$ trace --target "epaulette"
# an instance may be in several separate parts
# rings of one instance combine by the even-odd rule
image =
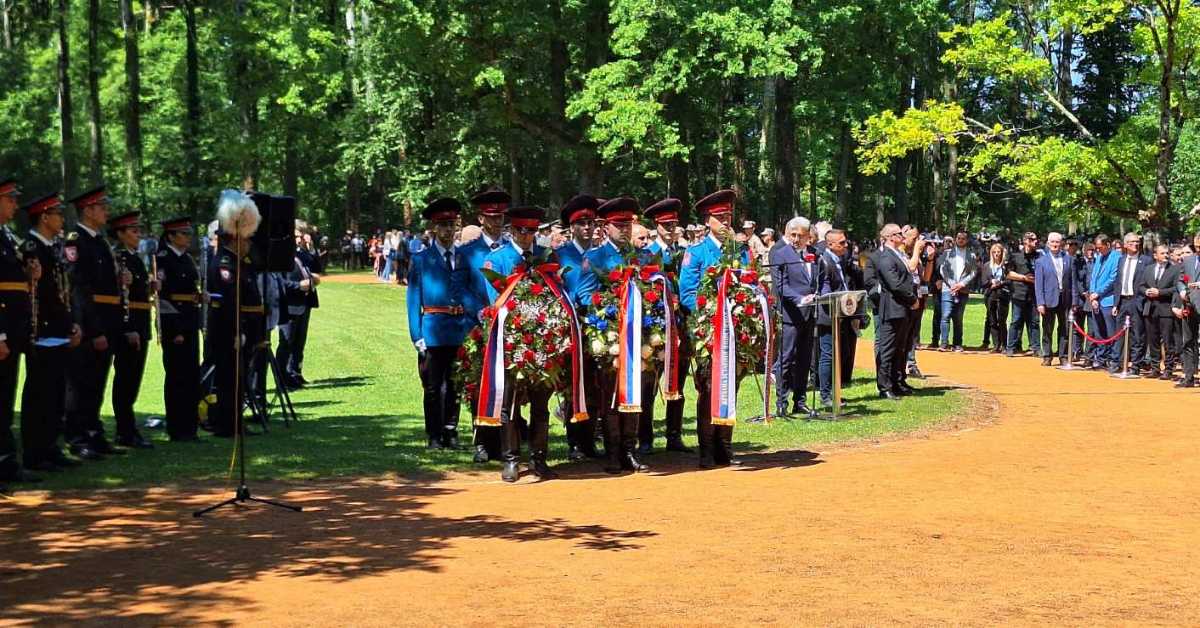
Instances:
[[[79,235],[77,231],[71,231],[67,236],[67,238],[66,238],[68,242],[73,241],[78,239]]]

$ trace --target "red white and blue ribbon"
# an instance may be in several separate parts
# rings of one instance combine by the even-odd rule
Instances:
[[[544,280],[547,286],[567,312],[570,322],[571,346],[570,345],[571,359],[572,411],[571,422],[576,423],[590,420],[586,408],[586,400],[584,388],[582,345],[582,328],[578,319],[578,315],[571,300],[564,289],[557,274],[558,264],[545,264],[535,268],[535,273]]]
[[[660,284],[663,293],[664,319],[664,363],[660,389],[665,400],[676,400],[682,397],[680,389],[681,385],[680,378],[681,360],[679,354],[681,338],[675,327],[674,314],[677,308],[676,298],[671,288],[671,282],[665,274],[658,272],[656,267],[647,267],[650,272],[649,280],[651,284]]]
[[[619,347],[617,377],[617,403],[619,412],[636,413],[642,410],[641,376],[642,372],[642,322],[643,318],[642,303],[643,298],[631,268],[627,268],[623,277],[621,309],[618,324],[618,341]]]
[[[765,334],[764,374],[765,388],[763,417],[771,417],[772,370],[773,336],[773,322],[771,318],[770,305],[766,292],[760,284],[755,284],[756,297],[762,316]]]
[[[710,413],[712,425],[731,426],[736,423],[736,395],[737,373],[736,341],[733,324],[731,301],[729,297],[730,285],[737,280],[732,269],[725,268],[718,279],[717,299],[713,322],[714,328],[713,337],[710,391]]]

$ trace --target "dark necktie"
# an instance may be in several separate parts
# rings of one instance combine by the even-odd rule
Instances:
[[[522,255],[523,260],[527,268],[531,268],[532,264],[533,254],[529,251],[524,251]]]
[[[493,242],[490,246],[490,249],[494,251],[495,250],[496,250],[500,247],[500,243],[498,240]]]
[[[1156,268],[1155,279],[1156,282],[1160,281],[1164,269],[1163,265],[1159,264]]]
[[[449,250],[444,253],[446,268],[449,271],[453,271],[452,258],[452,254]]]

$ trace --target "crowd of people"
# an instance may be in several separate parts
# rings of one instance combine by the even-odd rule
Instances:
[[[297,221],[291,271],[262,272],[261,251],[251,248],[248,237],[260,224],[254,198],[240,192],[225,192],[221,206],[234,205],[254,219],[235,224],[225,220],[209,226],[209,246],[198,247],[202,261],[199,267],[193,254],[194,227],[189,216],[163,220],[156,244],[146,248],[139,211],[112,216],[106,188],[100,186],[68,200],[77,213],[78,223],[66,230],[63,201],[58,194],[44,195],[20,207],[32,227],[22,240],[11,229],[20,193],[16,180],[0,181],[0,482],[39,482],[38,472],[54,472],[91,461],[153,447],[136,422],[135,410],[150,342],[162,345],[165,415],[161,420],[171,442],[197,441],[199,428],[221,438],[234,436],[242,400],[254,411],[264,412],[270,357],[278,366],[277,387],[294,389],[305,385],[302,369],[311,310],[316,308],[322,253],[314,241],[315,230]],[[117,430],[114,439],[107,436],[101,416],[110,370],[112,374],[111,404]],[[26,369],[21,399],[20,444],[12,431],[21,355]]]

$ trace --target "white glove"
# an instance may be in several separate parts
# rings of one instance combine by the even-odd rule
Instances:
[[[422,353],[426,352],[427,348],[426,342],[422,339],[418,339],[414,344],[414,345],[418,352]]]

